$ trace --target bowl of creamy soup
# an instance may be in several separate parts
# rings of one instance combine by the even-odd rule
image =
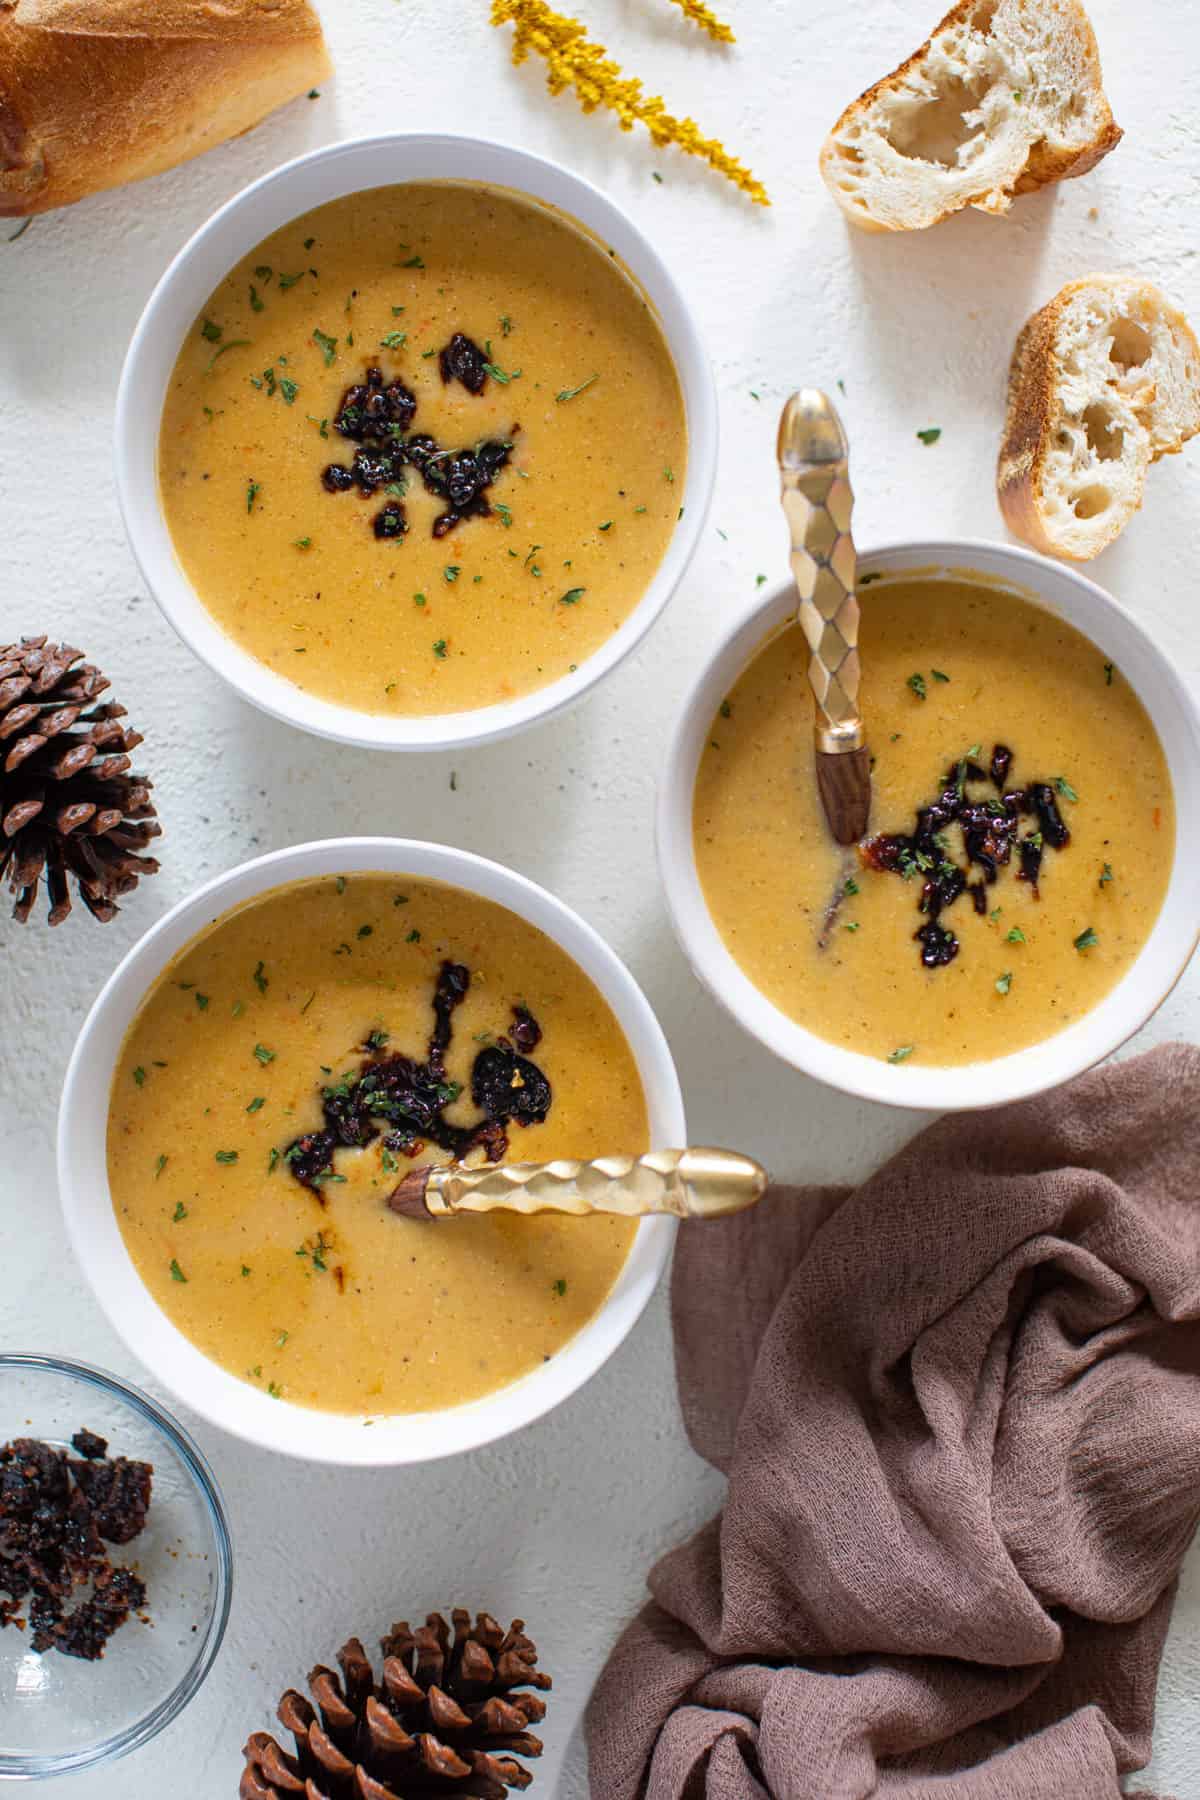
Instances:
[[[834,843],[821,810],[813,769],[813,706],[793,591],[781,586],[731,631],[693,688],[675,735],[660,792],[658,834],[661,874],[678,937],[697,974],[743,1026],[796,1068],[861,1098],[936,1110],[995,1105],[1055,1086],[1104,1057],[1144,1025],[1182,973],[1200,933],[1200,886],[1194,848],[1200,828],[1200,725],[1195,704],[1172,665],[1131,615],[1077,572],[1010,547],[970,542],[894,546],[860,557],[862,700],[872,760],[872,810],[866,837],[848,850]]]
[[[588,1380],[624,1338],[645,1306],[670,1251],[670,1221],[496,1213],[435,1223],[398,1218],[386,1201],[406,1173],[427,1163],[536,1162],[685,1144],[683,1108],[670,1050],[643,994],[614,953],[574,912],[514,872],[458,850],[414,841],[361,838],[311,844],[268,855],[218,878],[175,908],[129,953],[95,1003],[74,1051],[61,1102],[58,1169],[65,1217],[79,1259],[117,1332],[178,1398],[215,1423],[262,1446],[314,1460],[366,1464],[418,1462],[478,1446],[537,1418]]]
[[[686,302],[655,249],[610,199],[557,165],[517,149],[461,136],[399,135],[327,146],[269,174],[223,207],[180,252],[151,297],[130,346],[116,408],[117,491],[131,543],[154,598],[187,644],[247,700],[302,729],[363,746],[410,751],[497,739],[575,701],[634,648],[667,602],[695,547],[708,509],[717,458],[717,410],[710,368]]]

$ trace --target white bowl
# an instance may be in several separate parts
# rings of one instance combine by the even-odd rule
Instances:
[[[186,244],[158,283],[135,330],[123,371],[116,408],[115,461],[119,502],[131,547],[154,599],[184,642],[238,693],[270,715],[319,735],[362,747],[395,750],[438,750],[496,740],[572,705],[634,649],[666,605],[693,554],[708,513],[717,463],[718,409],[710,365],[693,319],[677,285],[652,245],[603,192],[559,165],[506,144],[452,134],[397,134],[342,142],[313,151],[264,176],[221,208]],[[427,180],[459,180],[508,188],[564,211],[614,250],[652,305],[675,363],[685,402],[689,448],[681,516],[658,571],[627,620],[575,672],[520,698],[472,710],[424,717],[378,717],[310,695],[258,661],[226,634],[202,602],[178,562],[160,503],[157,470],[159,424],[169,380],[184,339],[214,288],[240,259],[285,223],[334,198],[385,185]]]
[[[505,906],[545,933],[574,959],[604,996],[630,1044],[645,1090],[652,1148],[678,1147],[687,1143],[682,1098],[670,1048],[645,997],[623,964],[593,929],[555,897],[511,870],[458,849],[413,840],[359,837],[310,843],[263,856],[213,880],[172,909],[128,954],[99,994],[79,1035],[64,1082],[58,1125],[58,1177],[65,1220],[77,1257],[115,1331],[174,1396],[212,1423],[262,1447],[314,1461],[363,1465],[418,1463],[478,1447],[534,1421],[585,1383],[624,1340],[649,1300],[670,1252],[675,1222],[663,1217],[641,1220],[625,1264],[601,1309],[555,1357],[492,1395],[443,1411],[372,1417],[316,1412],[263,1394],[210,1360],[178,1330],[146,1289],[126,1249],[114,1212],[107,1176],[106,1134],[112,1076],[127,1029],[161,971],[201,929],[233,907],[282,884],[308,877],[360,871],[382,871],[448,882]]]
[[[1103,1059],[1143,1026],[1180,978],[1200,936],[1200,719],[1194,700],[1173,667],[1136,620],[1100,588],[1073,570],[1025,550],[984,541],[963,540],[894,545],[859,554],[866,571],[962,573],[965,569],[1002,582],[1075,627],[1115,662],[1139,696],[1159,734],[1173,778],[1177,817],[1176,858],[1162,910],[1136,962],[1098,1006],[1067,1028],[1044,1041],[992,1061],[956,1066],[895,1065],[834,1045],[794,1021],[757,989],[726,948],[707,907],[695,862],[692,827],[694,791],[699,759],[718,707],[764,640],[795,611],[795,589],[786,586],[766,595],[721,643],[690,692],[673,738],[659,792],[657,832],[661,876],[675,930],[695,973],[741,1025],[784,1061],[838,1090],[885,1104],[940,1111],[999,1105],[1053,1088]]]

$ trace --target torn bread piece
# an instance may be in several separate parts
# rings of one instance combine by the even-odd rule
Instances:
[[[1131,276],[1092,275],[1068,284],[1026,324],[1017,342],[1010,370],[1007,413],[997,478],[1000,507],[1011,530],[1039,550],[1074,560],[1089,560],[1114,540],[1141,505],[1147,467],[1162,455],[1177,452],[1200,428],[1200,344],[1183,314],[1150,282]]]
[[[920,230],[967,206],[998,214],[1007,212],[1014,196],[1091,170],[1122,138],[1103,90],[1099,54],[1090,21],[1079,0],[959,0],[920,50],[846,109],[823,144],[820,170],[835,199],[855,224],[872,231]]]

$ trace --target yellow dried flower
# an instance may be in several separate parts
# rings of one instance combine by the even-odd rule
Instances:
[[[492,0],[492,25],[512,24],[515,28],[511,57],[517,65],[536,52],[547,64],[547,85],[553,96],[573,87],[585,114],[606,106],[615,113],[622,130],[629,131],[640,122],[658,147],[673,143],[687,153],[698,156],[747,194],[756,204],[770,205],[766,190],[749,169],[726,151],[718,140],[705,138],[694,120],[670,116],[661,97],[646,97],[641,80],[624,76],[619,65],[610,59],[604,46],[589,40],[585,25],[553,10],[544,0]]]
[[[678,5],[687,18],[699,26],[713,39],[720,42],[732,43],[736,42],[735,34],[730,27],[722,22],[702,0],[673,0],[673,4]]]

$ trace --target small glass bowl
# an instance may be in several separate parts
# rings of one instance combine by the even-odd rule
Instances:
[[[73,1361],[32,1354],[4,1354],[0,1356],[0,1445],[27,1436],[64,1448],[82,1427],[109,1440],[109,1454],[150,1462],[155,1470],[147,1528],[130,1546],[111,1546],[112,1562],[132,1566],[148,1586],[147,1623],[133,1615],[113,1635],[100,1661],[87,1662],[52,1651],[39,1655],[30,1647],[29,1632],[14,1626],[0,1629],[0,1781],[45,1779],[113,1761],[146,1743],[174,1719],[196,1694],[213,1664],[224,1634],[231,1601],[232,1551],[223,1502],[204,1457],[179,1426],[142,1392],[99,1370]]]

